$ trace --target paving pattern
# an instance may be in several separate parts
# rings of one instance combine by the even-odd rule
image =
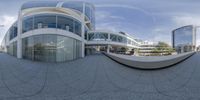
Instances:
[[[196,54],[191,57],[183,62],[166,69],[158,70],[153,70],[149,71],[143,70],[133,69],[117,63],[109,58],[103,55],[96,55],[85,57],[84,59],[80,59],[64,63],[53,63],[35,62],[27,60],[18,59],[14,57],[10,56],[6,54],[0,54],[0,100],[200,100],[200,54]]]

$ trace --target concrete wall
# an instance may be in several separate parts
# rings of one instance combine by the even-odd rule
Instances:
[[[109,53],[104,53],[105,55],[118,62],[119,63],[126,65],[130,67],[141,69],[158,69],[168,67],[172,65],[176,64],[186,59],[194,54],[196,52],[190,52],[181,54],[176,55],[164,56],[146,56],[140,57],[124,55]]]

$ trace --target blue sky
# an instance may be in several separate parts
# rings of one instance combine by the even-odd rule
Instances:
[[[96,6],[96,29],[103,30],[109,30],[117,32],[122,31],[126,32],[132,35],[137,38],[145,40],[154,41],[163,41],[171,44],[171,31],[176,28],[182,26],[191,24],[198,25],[200,24],[200,12],[199,14],[200,5],[199,7],[200,1],[198,0],[82,0],[92,3]],[[0,25],[6,25],[0,28],[0,41],[1,41],[6,31],[9,27],[17,18],[17,14],[19,10],[21,5],[26,2],[31,0],[1,0],[0,5]]]

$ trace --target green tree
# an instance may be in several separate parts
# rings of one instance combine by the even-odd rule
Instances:
[[[157,46],[152,50],[152,53],[154,53],[154,55],[164,55],[162,54],[167,55],[171,55],[174,51],[174,49],[166,43],[164,42],[158,42]]]

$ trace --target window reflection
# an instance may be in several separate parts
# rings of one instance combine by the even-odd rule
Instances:
[[[56,28],[56,16],[54,15],[36,15],[34,19],[34,29],[43,28]]]
[[[192,36],[193,32],[193,27],[191,26],[187,26],[180,28],[174,31],[173,33],[174,37],[173,35],[174,39],[174,44],[173,44],[176,49],[178,53],[183,51],[180,50],[183,48],[186,48],[182,50],[184,50],[184,52],[191,51],[192,49],[192,47],[193,43],[192,45],[193,41],[192,43],[193,34]]]
[[[80,36],[81,36],[81,23],[79,21],[69,17],[60,15],[56,15],[42,14],[43,15],[38,15],[30,17],[24,18],[22,23],[22,27],[23,33],[34,29],[47,28],[56,28],[72,32]],[[57,18],[57,22],[56,20]]]
[[[17,55],[17,42],[15,42],[11,43],[7,48],[8,52],[8,54],[16,57]]]
[[[88,40],[91,41],[106,41],[108,38],[108,33],[91,33],[89,34],[88,35]]]
[[[39,61],[56,62],[61,62],[71,60],[73,60],[81,57],[81,42],[72,38],[62,36],[58,35],[35,35],[37,36],[33,36],[25,38],[22,41],[22,48],[23,58],[28,59]]]
[[[17,26],[17,22],[15,22],[10,28],[8,31],[10,36],[9,39],[10,37],[10,41],[11,40],[17,36],[17,30],[18,30]]]
[[[28,18],[24,18],[22,24],[22,31],[23,33],[33,29],[33,17],[26,17]]]

